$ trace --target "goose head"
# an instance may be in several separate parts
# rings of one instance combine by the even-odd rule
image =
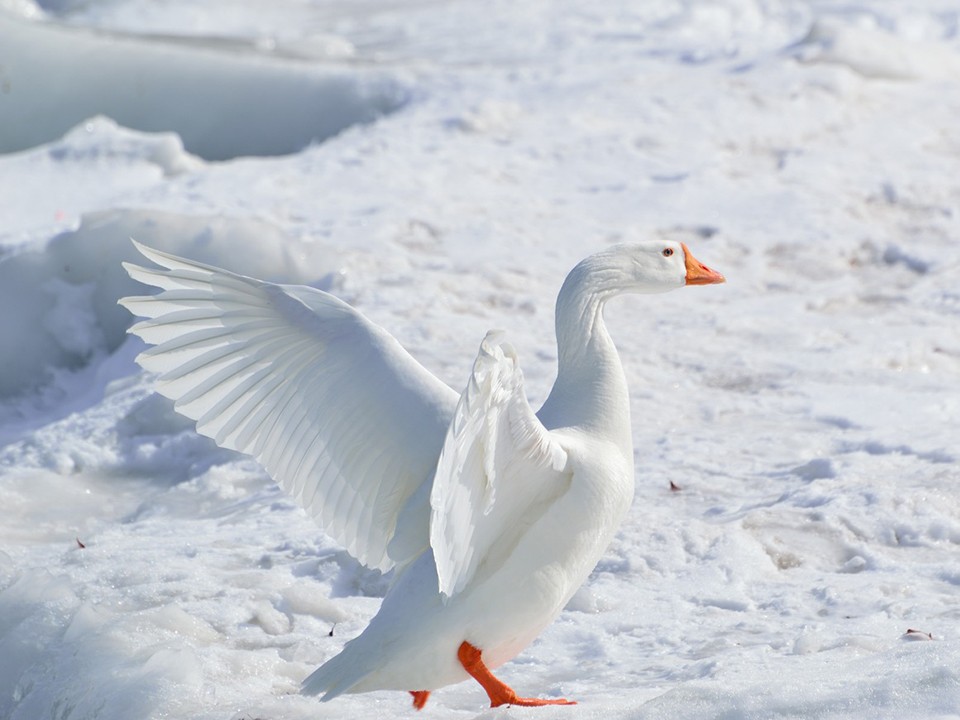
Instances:
[[[623,293],[653,293],[664,292],[687,285],[699,285],[723,283],[725,279],[723,275],[700,262],[693,255],[685,243],[673,241],[647,241],[614,245],[582,261],[571,275],[575,275],[594,292],[607,297]]]

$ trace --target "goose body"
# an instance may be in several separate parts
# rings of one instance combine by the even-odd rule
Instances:
[[[153,345],[137,359],[147,369],[160,372],[157,389],[220,445],[254,455],[281,486],[296,497],[330,534],[365,565],[395,571],[392,585],[367,629],[303,681],[303,691],[329,700],[341,694],[390,689],[411,691],[419,709],[432,690],[473,677],[481,682],[493,705],[564,703],[568,701],[521,698],[488,672],[516,656],[556,617],[593,568],[627,512],[633,496],[633,456],[627,387],[619,357],[602,319],[606,300],[624,292],[661,292],[687,285],[723,282],[723,276],[697,262],[684,244],[666,241],[617,245],[581,261],[568,276],[557,300],[558,377],[548,399],[536,414],[527,402],[517,356],[500,332],[487,333],[464,391],[459,396],[416,362],[389,334],[335,297],[311,288],[267,283],[140,246],[139,250],[162,270],[125,265],[131,277],[162,289],[161,294],[120,300],[133,313],[148,318],[130,329]]]

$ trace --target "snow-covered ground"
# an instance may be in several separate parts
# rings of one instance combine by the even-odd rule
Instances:
[[[428,367],[459,391],[485,330],[502,326],[519,352],[534,403],[544,398],[554,372],[553,299],[568,268],[613,240],[679,238],[729,279],[724,286],[618,300],[607,313],[631,383],[637,466],[636,504],[609,552],[557,622],[500,674],[521,692],[577,698],[578,707],[488,709],[480,686],[466,682],[433,694],[423,718],[960,718],[960,251],[960,13],[954,0],[852,2],[481,0],[0,0],[0,495],[0,719],[412,718],[408,695],[380,692],[323,703],[296,694],[301,679],[365,626],[389,581],[356,565],[249,461],[198,437],[132,362],[143,346],[123,332],[131,320],[114,301],[140,291],[118,265],[135,254],[128,238],[253,275],[329,288],[395,334]]]

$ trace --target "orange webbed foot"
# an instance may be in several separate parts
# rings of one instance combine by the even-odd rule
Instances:
[[[493,675],[483,662],[481,658],[481,650],[465,641],[458,648],[458,658],[466,671],[481,684],[491,701],[491,707],[497,707],[503,705],[532,706],[559,705],[573,705],[577,702],[564,699],[521,698],[508,686]]]
[[[408,691],[413,698],[413,707],[421,711],[426,704],[430,694],[430,691]]]
[[[553,705],[576,705],[578,702],[560,698],[555,699],[533,698],[523,698],[513,695],[514,696],[500,699],[496,703],[491,698],[491,707],[497,707],[501,705],[512,705],[530,707]]]

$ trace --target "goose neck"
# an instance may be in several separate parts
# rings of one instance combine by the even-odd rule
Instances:
[[[589,267],[585,273],[579,265],[567,278],[558,297],[556,312],[556,328],[558,347],[558,375],[553,389],[542,410],[544,420],[555,427],[576,426],[589,431],[600,433],[630,449],[629,401],[625,378],[618,354],[604,322],[603,310],[607,300],[616,294],[604,280],[603,273]]]

